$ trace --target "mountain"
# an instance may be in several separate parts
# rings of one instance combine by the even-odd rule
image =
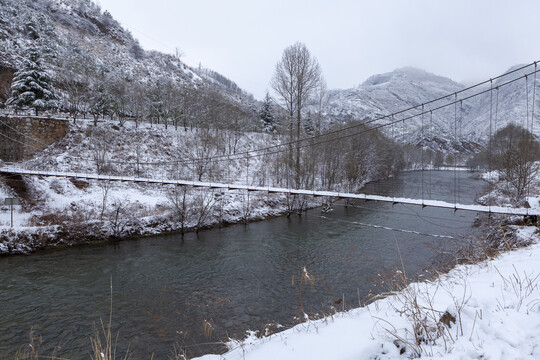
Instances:
[[[23,59],[31,49],[37,49],[42,58],[43,65],[55,81],[58,92],[58,101],[61,109],[67,111],[74,106],[74,92],[89,89],[82,102],[87,104],[91,101],[90,97],[99,92],[108,92],[109,98],[118,98],[118,92],[126,92],[135,87],[144,90],[151,88],[184,88],[189,87],[196,92],[198,97],[207,97],[209,92],[222,103],[233,105],[239,110],[247,115],[253,115],[254,100],[252,96],[238,87],[235,83],[224,76],[209,69],[191,67],[185,64],[180,57],[153,51],[144,50],[130,32],[123,28],[107,11],[103,12],[93,0],[0,0],[0,103],[9,98],[9,86],[14,72],[20,68]],[[149,98],[156,95],[157,90],[153,93],[147,92],[143,97]],[[204,94],[197,90],[205,89]],[[138,98],[135,102],[142,103]]]
[[[530,66],[524,69],[515,71],[525,65],[516,65],[507,70],[505,73],[514,72],[493,81],[492,92],[487,84],[483,89],[488,92],[477,97],[471,102],[473,105],[470,112],[464,122],[463,130],[469,137],[487,140],[490,133],[490,117],[491,119],[491,129],[492,133],[512,122],[532,130],[536,137],[540,137],[540,117],[538,116],[540,91],[540,86],[536,77],[531,73],[535,70],[534,66]],[[528,74],[527,79],[523,78],[517,79]],[[534,114],[533,111],[533,98],[534,100]],[[536,80],[536,86],[532,85]],[[534,117],[534,125],[531,126]]]
[[[357,87],[345,90],[338,90],[333,92],[329,106],[331,116],[342,121],[346,120],[379,117],[391,113],[461,90],[464,86],[444,77],[434,75],[418,69],[407,67],[388,73],[371,76],[363,83]]]
[[[494,81],[493,88],[500,86],[499,90],[493,90],[493,99],[487,85],[466,91],[458,95],[457,99],[461,99],[480,91],[487,90],[487,93],[465,100],[461,103],[436,110],[431,115],[430,110],[454,101],[456,92],[463,90],[467,87],[448,78],[432,74],[422,70],[409,67],[405,67],[391,72],[372,76],[359,86],[349,89],[331,91],[329,102],[325,109],[328,116],[333,122],[343,122],[353,120],[369,121],[374,126],[389,123],[392,119],[374,120],[384,116],[428,102],[438,98],[444,99],[425,105],[424,111],[429,111],[422,117],[418,116],[392,126],[385,127],[384,132],[403,142],[417,145],[422,144],[435,150],[462,150],[462,146],[471,151],[478,149],[477,143],[484,143],[489,135],[491,108],[492,132],[510,122],[515,121],[524,123],[527,116],[527,93],[524,79],[501,87],[506,81],[534,71],[529,68]],[[395,116],[393,121],[421,113],[421,107]],[[528,86],[529,106],[529,117],[531,117],[533,90],[531,75]],[[534,129],[536,135],[540,135],[540,125]],[[497,125],[495,128],[495,113],[497,109]],[[534,121],[539,121],[536,113]],[[497,91],[499,93],[497,107]]]

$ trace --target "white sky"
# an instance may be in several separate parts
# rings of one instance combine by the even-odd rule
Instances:
[[[297,41],[305,43],[319,62],[330,88],[349,88],[357,85],[372,75],[391,71],[402,66],[413,66],[463,82],[471,82],[496,76],[514,65],[540,60],[540,42],[539,29],[540,1],[529,0],[316,0],[96,0],[138,38],[144,48],[173,53],[177,47],[185,54],[184,61],[191,65],[199,64],[221,73],[258,98],[262,98],[284,49]]]

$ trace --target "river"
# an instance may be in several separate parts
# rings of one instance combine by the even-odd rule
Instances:
[[[373,224],[431,234],[449,235],[458,239],[470,233],[475,213],[358,201],[349,207],[340,202],[335,204],[332,212],[322,213],[320,209],[309,210],[306,214],[275,218],[246,225],[240,224],[196,233],[166,235],[95,246],[88,246],[40,252],[32,255],[0,258],[0,358],[12,357],[17,349],[27,341],[31,327],[43,340],[42,355],[50,355],[53,347],[60,346],[57,355],[70,359],[89,358],[90,340],[94,325],[109,318],[111,280],[113,332],[117,333],[119,354],[129,346],[133,359],[168,358],[176,344],[184,346],[190,356],[224,350],[222,346],[210,343],[244,335],[247,329],[259,330],[268,322],[291,326],[302,309],[308,313],[327,311],[332,307],[354,306],[367,297],[370,291],[379,291],[374,285],[386,274],[402,269],[400,253],[408,276],[413,277],[437,265],[440,252],[451,247],[455,240],[380,229],[357,224]],[[437,171],[405,172],[394,178],[369,184],[366,193],[394,196],[419,197],[470,203],[483,191],[484,183],[469,172]],[[313,284],[301,281],[304,267],[313,280]],[[204,335],[205,320],[214,328],[210,337]],[[459,197],[455,193],[459,182]]]

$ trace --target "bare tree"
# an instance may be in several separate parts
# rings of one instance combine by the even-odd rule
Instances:
[[[176,218],[180,224],[181,228],[181,233],[184,234],[185,233],[187,224],[191,216],[192,211],[195,206],[196,205],[190,202],[192,195],[190,194],[191,190],[186,187],[175,187],[167,192],[167,196],[173,206],[174,213]]]
[[[88,133],[88,137],[90,144],[95,165],[97,174],[111,173],[111,168],[110,159],[111,147],[115,134],[111,133],[109,128],[105,128],[93,127]]]
[[[315,120],[316,122],[314,130],[318,136],[321,132],[321,126],[323,118],[323,109],[327,106],[330,99],[327,89],[327,84],[324,78],[321,76],[319,83],[315,90],[315,95],[314,97],[316,109]]]
[[[130,117],[134,120],[136,128],[138,128],[139,124],[143,117],[146,104],[145,103],[145,96],[143,88],[143,84],[139,82],[134,82],[127,88],[127,97],[126,110]]]
[[[540,144],[528,130],[514,124],[510,124],[495,134],[488,144],[488,149],[492,152],[487,156],[491,155],[491,160],[495,169],[499,170],[503,177],[511,187],[515,188],[515,197],[517,201],[521,200],[527,193],[527,189],[539,170],[539,166],[537,162],[540,158]]]
[[[88,84],[79,79],[71,72],[65,70],[58,76],[57,80],[60,86],[67,96],[67,101],[66,107],[69,112],[70,116],[75,120],[79,112],[83,109],[83,103],[88,102],[87,96],[87,92]]]
[[[149,84],[146,91],[147,103],[147,114],[150,120],[151,127],[153,123],[160,124],[163,119],[166,119],[166,114],[165,101],[166,93],[165,86],[168,80],[164,78],[160,78],[155,81]]]
[[[194,209],[195,227],[195,231],[199,232],[202,227],[206,224],[206,221],[211,214],[216,200],[214,193],[214,190],[198,189],[193,199],[195,204],[199,205]]]
[[[321,70],[316,58],[312,57],[305,44],[297,42],[284,50],[281,61],[276,66],[275,72],[270,85],[279,96],[288,113],[289,119],[289,136],[291,141],[295,137],[298,142],[302,125],[302,111],[310,97],[316,89],[320,82],[321,78]],[[294,163],[295,171],[295,181],[297,187],[301,184],[300,162],[300,145],[297,141]],[[289,159],[292,166],[293,160],[293,153],[291,144]],[[293,129],[293,123],[296,120],[295,132]]]
[[[128,228],[128,227],[135,217],[132,214],[132,209],[129,208],[129,203],[126,198],[122,199],[114,198],[111,205],[112,208],[109,215],[109,219],[111,230],[112,236],[116,238],[122,235]]]
[[[193,135],[185,139],[183,144],[178,149],[178,154],[179,158],[193,160],[185,165],[193,173],[194,177],[197,181],[203,181],[203,177],[211,181],[220,176],[224,170],[223,166],[220,162],[210,161],[207,159],[223,153],[222,138],[217,129],[207,128],[199,128]]]
[[[135,161],[136,159],[135,168],[135,173],[137,177],[141,177],[141,160],[144,153],[143,145],[144,137],[142,132],[140,132],[137,126],[133,137],[133,141],[135,149]]]
[[[129,88],[131,85],[126,75],[115,76],[112,80],[111,78],[110,89],[111,96],[113,99],[112,110],[118,118],[119,122],[119,126],[123,126],[126,121],[126,117],[128,116],[129,100],[130,102],[129,93]]]
[[[70,115],[75,120],[78,114],[82,112],[83,118],[89,110],[89,103],[92,96],[89,90],[92,78],[96,76],[97,69],[95,61],[87,52],[80,48],[75,40],[68,38],[68,46],[64,55],[58,58],[58,66],[63,70],[57,74],[57,86],[64,91],[66,98],[65,110],[69,111]]]
[[[99,181],[99,185],[102,191],[102,198],[100,214],[100,221],[103,221],[103,219],[107,206],[108,196],[111,185],[109,181]]]

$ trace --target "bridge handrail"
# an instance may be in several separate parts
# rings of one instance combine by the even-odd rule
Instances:
[[[359,193],[349,193],[315,190],[282,188],[274,187],[264,187],[242,184],[233,184],[173,179],[166,179],[162,176],[161,180],[146,178],[124,178],[121,176],[117,176],[93,174],[82,174],[66,172],[53,172],[29,170],[4,165],[0,167],[0,172],[10,174],[43,176],[62,177],[73,178],[82,177],[95,180],[120,181],[131,181],[153,183],[199,187],[216,188],[231,190],[264,191],[275,193],[293,194],[367,200],[386,202],[401,204],[416,205],[426,207],[434,207],[458,210],[479,212],[500,214],[529,216],[530,215],[540,216],[540,209],[522,208],[517,208],[498,206],[489,206],[483,205],[451,203],[439,200],[414,199],[410,198],[384,196]]]

